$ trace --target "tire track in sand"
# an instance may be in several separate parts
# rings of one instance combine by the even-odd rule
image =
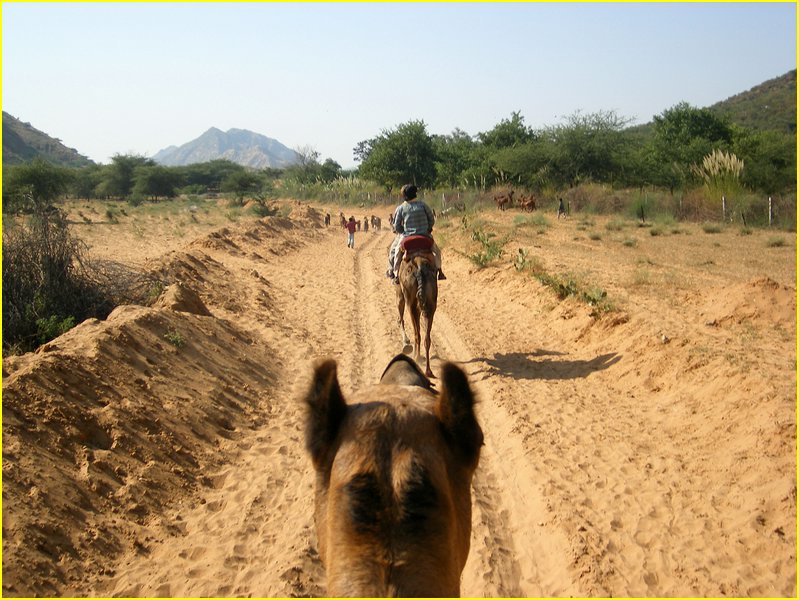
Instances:
[[[519,597],[579,596],[579,590],[570,582],[568,542],[562,534],[543,527],[544,521],[548,520],[545,500],[540,495],[531,495],[527,485],[534,476],[532,461],[506,410],[495,402],[495,378],[487,374],[483,361],[475,358],[474,353],[461,338],[446,309],[442,308],[436,315],[432,341],[441,356],[460,365],[466,370],[479,401],[477,412],[486,438],[474,482],[472,550],[463,574],[462,591],[463,596]],[[459,288],[467,287],[468,282],[456,282]]]
[[[543,499],[517,490],[512,482],[525,480],[525,474],[530,473],[522,442],[509,424],[511,420],[502,408],[492,403],[493,383],[482,368],[482,362],[475,361],[473,351],[464,343],[446,310],[447,295],[467,293],[468,281],[447,280],[440,285],[439,302],[432,332],[431,360],[434,373],[439,372],[443,360],[459,363],[467,372],[480,401],[478,415],[486,436],[486,442],[473,484],[473,528],[470,557],[464,570],[461,594],[465,596],[510,597],[552,595],[552,590],[563,591],[563,581],[571,581],[566,569],[568,555],[565,540],[542,529],[539,525],[546,510]],[[387,359],[401,350],[399,331],[396,322],[396,297],[392,286],[382,277],[390,237],[385,244],[369,248],[369,264],[360,265],[366,281],[376,276],[389,293],[374,294],[375,302],[369,302],[364,310],[374,312],[377,303],[379,324],[372,328],[373,335],[382,335]],[[379,340],[373,340],[376,347],[382,346]],[[386,362],[379,361],[378,367],[382,369]]]
[[[208,476],[212,484],[197,506],[183,508],[175,517],[184,534],[155,547],[147,557],[135,557],[120,569],[109,591],[116,596],[303,596],[324,594],[324,571],[315,550],[316,538],[313,528],[313,474],[302,440],[304,410],[299,400],[309,381],[313,361],[328,356],[338,361],[340,382],[345,396],[355,389],[375,383],[389,359],[402,350],[396,320],[396,290],[384,276],[390,231],[356,234],[356,250],[348,249],[342,232],[333,230],[277,260],[253,263],[269,283],[273,300],[271,314],[252,312],[243,319],[278,350],[278,388],[264,393],[265,426],[236,439],[228,467]],[[464,596],[545,596],[550,588],[543,580],[562,575],[554,565],[561,557],[556,545],[535,527],[536,515],[543,510],[538,499],[525,498],[513,487],[513,480],[526,478],[525,454],[501,408],[492,402],[493,385],[462,339],[440,299],[433,329],[433,370],[438,373],[443,358],[464,366],[481,401],[477,411],[486,435],[486,444],[474,482],[472,550],[464,572],[462,590]],[[441,285],[441,298],[464,292],[469,282],[453,280]],[[210,548],[223,549],[224,561],[214,564]],[[237,271],[248,268],[247,261],[238,260]],[[219,261],[235,264],[220,254]],[[274,573],[281,574],[276,586]]]

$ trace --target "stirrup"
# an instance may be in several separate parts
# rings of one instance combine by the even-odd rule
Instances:
[[[440,280],[445,280],[448,278],[444,275],[443,270],[439,269],[437,279]]]

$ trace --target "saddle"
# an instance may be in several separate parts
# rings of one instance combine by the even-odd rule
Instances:
[[[429,255],[429,257],[432,261],[432,249],[434,241],[432,238],[421,235],[412,235],[403,239],[400,244],[400,249],[403,253],[402,261],[408,261],[415,256],[420,255]]]

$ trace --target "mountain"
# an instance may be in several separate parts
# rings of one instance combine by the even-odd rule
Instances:
[[[753,130],[775,130],[790,134],[796,134],[797,120],[796,112],[797,102],[797,72],[795,69],[779,77],[772,79],[709,107],[712,112],[726,117],[733,123]]]
[[[281,168],[296,163],[299,157],[295,151],[288,148],[276,140],[247,130],[231,129],[225,132],[213,127],[196,139],[180,146],[171,146],[161,150],[152,157],[157,163],[167,166],[180,166],[220,159],[226,159],[238,164],[254,168]]]
[[[2,116],[2,165],[16,165],[31,161],[35,158],[40,157],[54,165],[69,167],[82,167],[96,164],[76,150],[63,145],[61,141],[42,132],[32,126],[3,111]]]

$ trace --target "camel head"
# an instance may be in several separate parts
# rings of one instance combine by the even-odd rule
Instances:
[[[354,393],[350,401],[345,401],[339,385],[335,360],[317,363],[306,401],[308,411],[306,441],[316,474],[315,521],[320,555],[327,571],[328,596],[459,596],[460,576],[468,555],[471,529],[471,481],[477,465],[484,436],[474,414],[474,397],[464,373],[452,363],[443,365],[440,392],[436,392],[414,362],[401,354],[390,362],[379,384]]]

